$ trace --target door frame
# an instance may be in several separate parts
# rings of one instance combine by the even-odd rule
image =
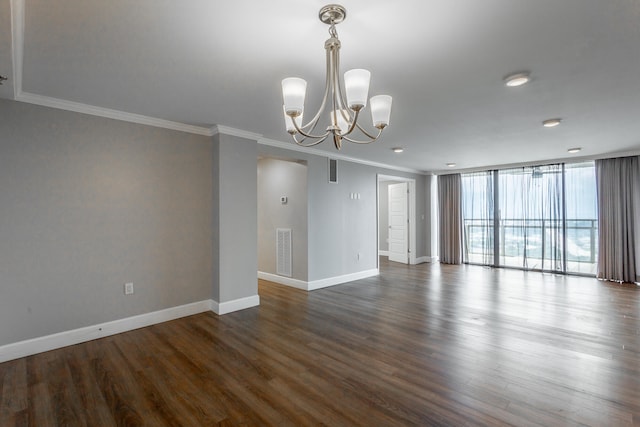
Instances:
[[[382,174],[377,174],[376,189],[376,222],[377,226],[376,231],[376,254],[379,254],[380,247],[379,243],[380,231],[380,182],[392,181],[399,182],[407,182],[409,191],[408,200],[408,209],[409,227],[408,234],[409,256],[409,264],[412,265],[416,264],[416,238],[417,234],[416,225],[416,180],[411,178]],[[376,257],[378,269],[379,267],[379,256]],[[384,209],[388,209],[387,205]]]

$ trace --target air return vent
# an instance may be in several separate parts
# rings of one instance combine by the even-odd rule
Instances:
[[[337,183],[338,181],[338,167],[337,160],[335,159],[328,159],[328,172],[329,182],[332,183]]]
[[[291,234],[291,229],[277,228],[276,231],[277,261],[276,274],[284,276],[291,277],[292,273],[292,265],[291,267],[292,259]]]

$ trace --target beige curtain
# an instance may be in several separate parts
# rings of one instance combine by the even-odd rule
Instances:
[[[640,226],[640,164],[638,156],[630,157],[596,160],[596,174],[598,202],[598,278],[615,281],[628,282],[637,282],[640,264],[638,251]]]
[[[438,194],[439,216],[439,246],[440,262],[451,264],[462,264],[462,221],[461,198],[461,174],[452,174],[450,175],[443,175],[438,177]]]

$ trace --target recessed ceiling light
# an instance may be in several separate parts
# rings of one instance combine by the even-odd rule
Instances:
[[[529,73],[525,72],[515,73],[504,78],[505,85],[509,87],[515,87],[524,85],[530,81],[530,77]]]
[[[391,150],[395,153],[401,153],[405,150],[401,147],[396,147]]]
[[[574,147],[574,148],[567,149],[568,153],[574,154],[579,152],[583,149],[580,147]]]
[[[456,166],[456,163],[447,163],[446,166],[450,168],[452,168]]]
[[[549,128],[558,126],[561,123],[562,119],[560,118],[554,118],[552,119],[548,119],[543,121],[542,123],[544,127],[548,127]]]

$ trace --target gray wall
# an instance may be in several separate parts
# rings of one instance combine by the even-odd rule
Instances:
[[[256,141],[229,135],[218,134],[213,137],[213,184],[214,204],[219,208],[213,219],[212,244],[214,248],[213,299],[221,303],[257,295],[257,152]]]
[[[258,145],[259,155],[280,158],[306,161],[308,168],[308,281],[324,279],[377,268],[377,175],[381,174],[416,179],[417,257],[427,256],[428,241],[430,237],[428,233],[427,212],[427,176],[403,172],[345,161],[338,159],[338,174],[339,182],[335,184],[328,182],[327,157],[301,152],[291,151],[264,145]],[[360,193],[361,197],[358,201],[350,198],[350,193]],[[360,252],[360,259],[356,258]]]
[[[222,303],[257,294],[257,154],[307,162],[307,222],[308,246],[307,282],[368,270],[377,267],[376,181],[378,173],[403,176],[417,179],[418,256],[424,255],[429,232],[420,216],[427,206],[425,200],[426,177],[339,161],[339,184],[327,183],[327,157],[257,145],[255,141],[226,135],[199,136],[0,99],[0,346],[15,342],[208,299]],[[124,296],[123,283],[134,282],[135,295]],[[361,193],[361,200],[349,199],[352,192]],[[305,271],[293,271],[304,280]]]
[[[327,173],[327,158],[314,156],[308,160],[309,168],[309,281],[339,276],[377,268],[377,197],[376,193],[377,179],[375,173],[367,166],[338,160],[338,183],[329,183]],[[360,193],[361,197],[359,200],[349,198],[351,193]],[[356,257],[360,253],[360,260]]]
[[[212,201],[212,138],[188,134],[4,100],[0,101],[0,345],[113,320],[211,298],[212,270],[211,218],[215,208]],[[135,294],[125,297],[122,286],[126,282],[134,282]]]
[[[307,232],[307,166],[301,163],[270,158],[260,158],[258,162],[258,270],[267,273],[276,274],[276,228],[290,228],[292,232],[292,278],[299,280],[308,281],[307,261],[308,257],[307,252],[308,245]],[[281,204],[280,196],[285,196],[289,199],[286,204]]]

